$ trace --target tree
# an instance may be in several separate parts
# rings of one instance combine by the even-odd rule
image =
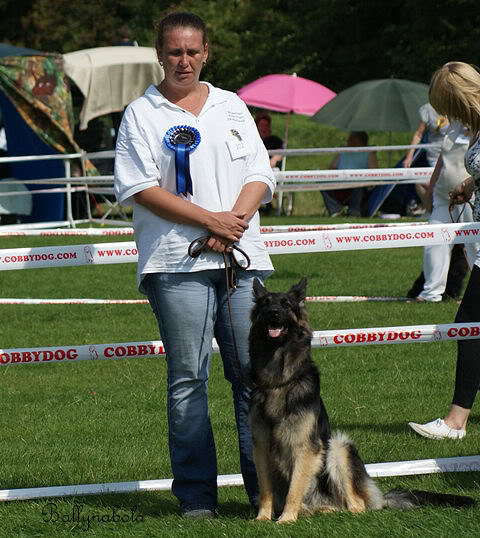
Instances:
[[[170,0],[158,1],[152,4],[149,0],[86,0],[82,1],[60,0],[36,0],[32,2],[4,0],[5,8],[0,3],[0,14],[5,14],[0,25],[5,39],[13,44],[35,48],[43,51],[64,53],[87,48],[113,45],[118,39],[118,28],[125,24],[129,25],[135,38],[141,45],[154,46],[154,23],[171,5]]]
[[[452,58],[472,62],[477,61],[480,38],[480,13],[475,0],[389,0],[387,10],[385,0],[370,0],[366,3],[354,0],[243,0],[158,0],[152,3],[148,0],[38,0],[0,0],[0,29],[3,40],[13,44],[48,51],[66,52],[116,43],[118,27],[126,23],[131,27],[135,38],[141,45],[153,46],[155,39],[154,23],[168,11],[188,10],[198,14],[206,21],[212,53],[204,74],[205,78],[226,89],[235,90],[261,76],[272,73],[295,73],[321,83],[337,92],[360,81],[391,76],[427,82],[435,68]]]

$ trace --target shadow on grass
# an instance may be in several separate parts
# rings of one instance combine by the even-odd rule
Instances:
[[[66,502],[73,505],[84,505],[87,512],[87,507],[97,507],[100,509],[107,509],[114,508],[122,512],[129,512],[134,510],[136,514],[140,514],[146,517],[162,517],[172,515],[179,515],[178,501],[168,492],[137,492],[130,494],[110,494],[63,498],[62,501]]]
[[[471,492],[477,503],[477,507],[480,500],[480,480],[478,472],[451,472],[449,473],[443,473],[442,478],[445,483],[452,488],[461,488],[465,490]]]
[[[130,513],[133,509],[136,515],[142,515],[146,518],[158,518],[174,516],[180,517],[179,504],[175,497],[169,492],[140,492],[132,494],[102,495],[64,498],[63,501],[71,505],[85,505],[84,511],[87,512],[89,507],[97,507],[99,511],[104,510],[109,511],[113,508],[123,513]],[[218,504],[218,513],[220,517],[235,518],[247,520],[254,519],[255,515],[254,509],[246,502],[239,502],[231,500],[227,500]],[[55,498],[50,501],[54,502]]]

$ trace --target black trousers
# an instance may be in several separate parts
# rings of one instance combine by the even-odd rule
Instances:
[[[456,376],[454,396],[452,403],[467,409],[471,409],[473,405],[480,383],[480,339],[474,339],[470,340],[458,340],[458,352],[456,368]],[[455,322],[460,323],[480,322],[480,268],[476,265],[474,265],[471,275],[460,306],[456,316]]]

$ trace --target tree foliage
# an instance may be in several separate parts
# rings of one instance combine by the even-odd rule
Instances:
[[[364,80],[391,77],[427,82],[433,70],[448,60],[456,59],[476,63],[480,40],[480,11],[476,0],[388,0],[370,0],[366,2],[351,0],[243,0],[183,0],[174,3],[170,0],[61,0],[0,0],[0,30],[3,41],[46,51],[67,52],[80,49],[114,44],[118,38],[118,28],[126,22],[133,31],[134,37],[142,46],[153,46],[155,36],[153,24],[169,11],[185,9],[197,13],[206,21],[212,54],[204,75],[211,82],[227,89],[235,90],[261,76],[272,73],[294,73],[315,80],[337,91]]]

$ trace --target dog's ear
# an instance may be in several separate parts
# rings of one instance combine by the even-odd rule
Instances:
[[[255,277],[253,282],[253,286],[254,298],[259,299],[268,293],[267,289],[265,288],[257,277]]]
[[[295,296],[298,303],[303,303],[306,297],[307,279],[306,277],[303,277],[298,283],[293,286],[292,287],[289,293],[293,294]]]

